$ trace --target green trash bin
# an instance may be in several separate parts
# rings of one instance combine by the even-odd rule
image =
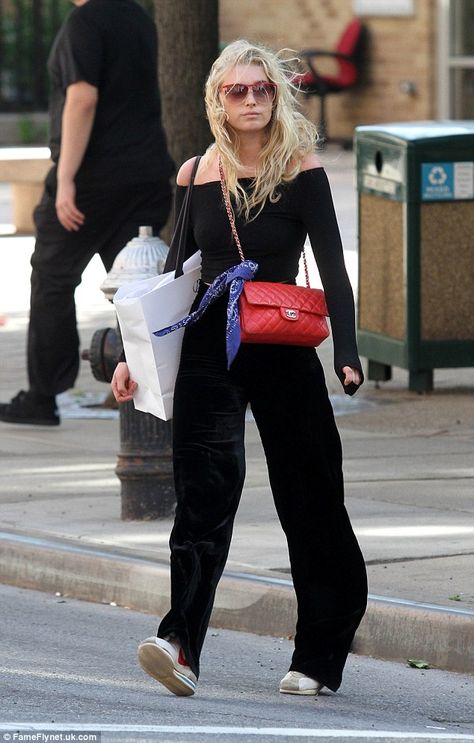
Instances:
[[[432,390],[434,368],[474,367],[474,121],[448,121],[443,122],[409,122],[357,127],[355,138],[359,211],[359,272],[358,337],[360,354],[368,359],[368,378],[379,381],[391,379],[392,365],[409,370],[409,388],[417,392]]]

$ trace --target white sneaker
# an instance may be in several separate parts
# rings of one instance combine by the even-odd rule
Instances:
[[[318,695],[323,687],[323,684],[299,672],[289,671],[281,681],[279,691],[283,693],[301,695]]]
[[[184,657],[178,643],[154,636],[146,639],[138,646],[138,660],[144,671],[162,684],[173,693],[180,696],[194,695],[197,679],[188,664],[183,663]]]

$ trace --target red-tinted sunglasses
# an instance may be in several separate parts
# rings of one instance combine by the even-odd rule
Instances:
[[[249,85],[240,83],[236,83],[228,85],[223,85],[220,89],[224,92],[225,96],[235,102],[243,102],[247,97],[249,91],[252,91],[255,101],[261,103],[271,102],[275,99],[277,88],[277,84],[267,81],[260,81]]]

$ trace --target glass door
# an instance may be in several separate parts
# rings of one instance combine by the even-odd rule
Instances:
[[[474,119],[474,0],[440,0],[439,4],[438,23],[438,110],[439,118],[463,119]]]

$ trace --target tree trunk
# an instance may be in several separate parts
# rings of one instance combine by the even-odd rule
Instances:
[[[167,135],[170,153],[174,160],[178,169],[183,162],[194,155],[203,153],[211,141],[211,136],[205,114],[204,99],[204,84],[212,64],[218,53],[218,0],[155,0],[156,16],[159,38],[159,79],[163,110],[163,124]]]

